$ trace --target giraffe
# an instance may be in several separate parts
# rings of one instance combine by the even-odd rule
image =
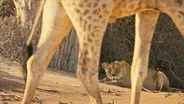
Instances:
[[[133,61],[131,69],[131,80],[132,84],[131,93],[131,104],[139,104],[140,97],[144,79],[147,78],[149,53],[152,39],[158,18],[160,12],[168,14],[172,19],[184,37],[184,4],[183,0],[47,0],[43,8],[43,14],[41,35],[37,46],[37,50],[32,54],[29,50],[31,50],[31,39],[27,40],[30,41],[25,44],[26,52],[28,52],[28,56],[26,60],[27,61],[24,66],[27,65],[27,67],[24,67],[27,73],[25,76],[26,82],[26,86],[23,100],[21,104],[30,104],[36,89],[54,53],[59,44],[73,25],[75,27],[79,41],[79,46],[78,65],[76,74],[83,84],[89,95],[90,100],[92,104],[102,104],[102,102],[98,88],[98,69],[100,53],[102,41],[107,24],[114,21],[118,18],[122,18],[126,16],[136,15],[135,30],[135,45],[134,50]]]

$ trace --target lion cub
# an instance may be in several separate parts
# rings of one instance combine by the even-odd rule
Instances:
[[[131,87],[131,76],[130,72],[131,68],[131,65],[130,65],[123,60],[121,61],[115,61],[114,63],[110,63],[110,64],[106,62],[104,62],[102,63],[102,67],[103,67],[106,73],[108,79],[112,81],[112,83],[116,83],[118,86],[127,87]],[[163,89],[166,89],[166,91],[169,87],[169,80],[167,76],[163,72],[154,70],[154,69],[149,68],[148,70],[148,74],[146,79],[144,80],[143,87],[149,90],[159,90],[159,91]]]

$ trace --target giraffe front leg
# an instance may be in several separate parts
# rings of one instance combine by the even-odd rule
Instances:
[[[97,53],[96,54],[95,56],[93,53],[94,57],[88,55],[92,53],[87,50],[80,51],[79,56],[78,68],[77,73],[78,78],[81,80],[89,95],[90,100],[92,104],[102,104],[102,102],[98,88],[98,64],[99,60],[100,46],[98,48],[94,48]],[[90,46],[93,47],[97,47],[95,46]]]
[[[132,66],[131,71],[131,79],[132,83],[131,96],[131,104],[139,104],[139,102],[141,91],[143,84],[145,78],[147,77],[148,67],[149,53],[152,39],[153,35],[156,25],[159,14],[158,12],[152,11],[144,11],[137,14],[136,15],[136,30],[135,43],[134,54]]]
[[[108,21],[109,18],[112,11],[114,1],[112,0],[101,0],[100,2],[95,0],[62,0],[63,5],[71,20],[77,32],[77,33],[79,40],[79,56],[77,74],[78,78],[81,80],[89,95],[92,104],[102,104],[102,102],[98,88],[98,69],[100,53],[102,40]]]

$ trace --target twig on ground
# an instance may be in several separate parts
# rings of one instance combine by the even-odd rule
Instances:
[[[43,104],[42,103],[38,98],[39,97],[34,97],[35,101],[39,103],[39,104]]]
[[[58,101],[58,104],[72,104],[71,100],[69,103],[66,103]]]
[[[9,94],[5,93],[0,93],[0,96],[5,97],[3,98],[8,97],[9,97],[14,99],[18,101],[22,100],[22,97],[13,93]]]
[[[147,92],[148,92],[152,94],[153,92],[152,91],[147,89],[144,87],[141,88],[146,91]]]

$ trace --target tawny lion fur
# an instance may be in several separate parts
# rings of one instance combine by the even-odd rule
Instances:
[[[106,73],[106,75],[108,78],[109,79],[113,81],[113,80],[117,80],[117,82],[118,86],[127,87],[131,87],[131,73],[130,75],[131,70],[131,66],[123,60],[121,61],[115,61],[114,63],[110,63],[110,64],[106,62],[104,62],[102,63],[102,67],[103,67]],[[160,91],[161,89],[168,90],[170,88],[169,85],[169,80],[167,76],[163,72],[155,70],[151,68],[148,68],[148,75],[146,79],[144,80],[143,87],[149,90],[158,90]]]

